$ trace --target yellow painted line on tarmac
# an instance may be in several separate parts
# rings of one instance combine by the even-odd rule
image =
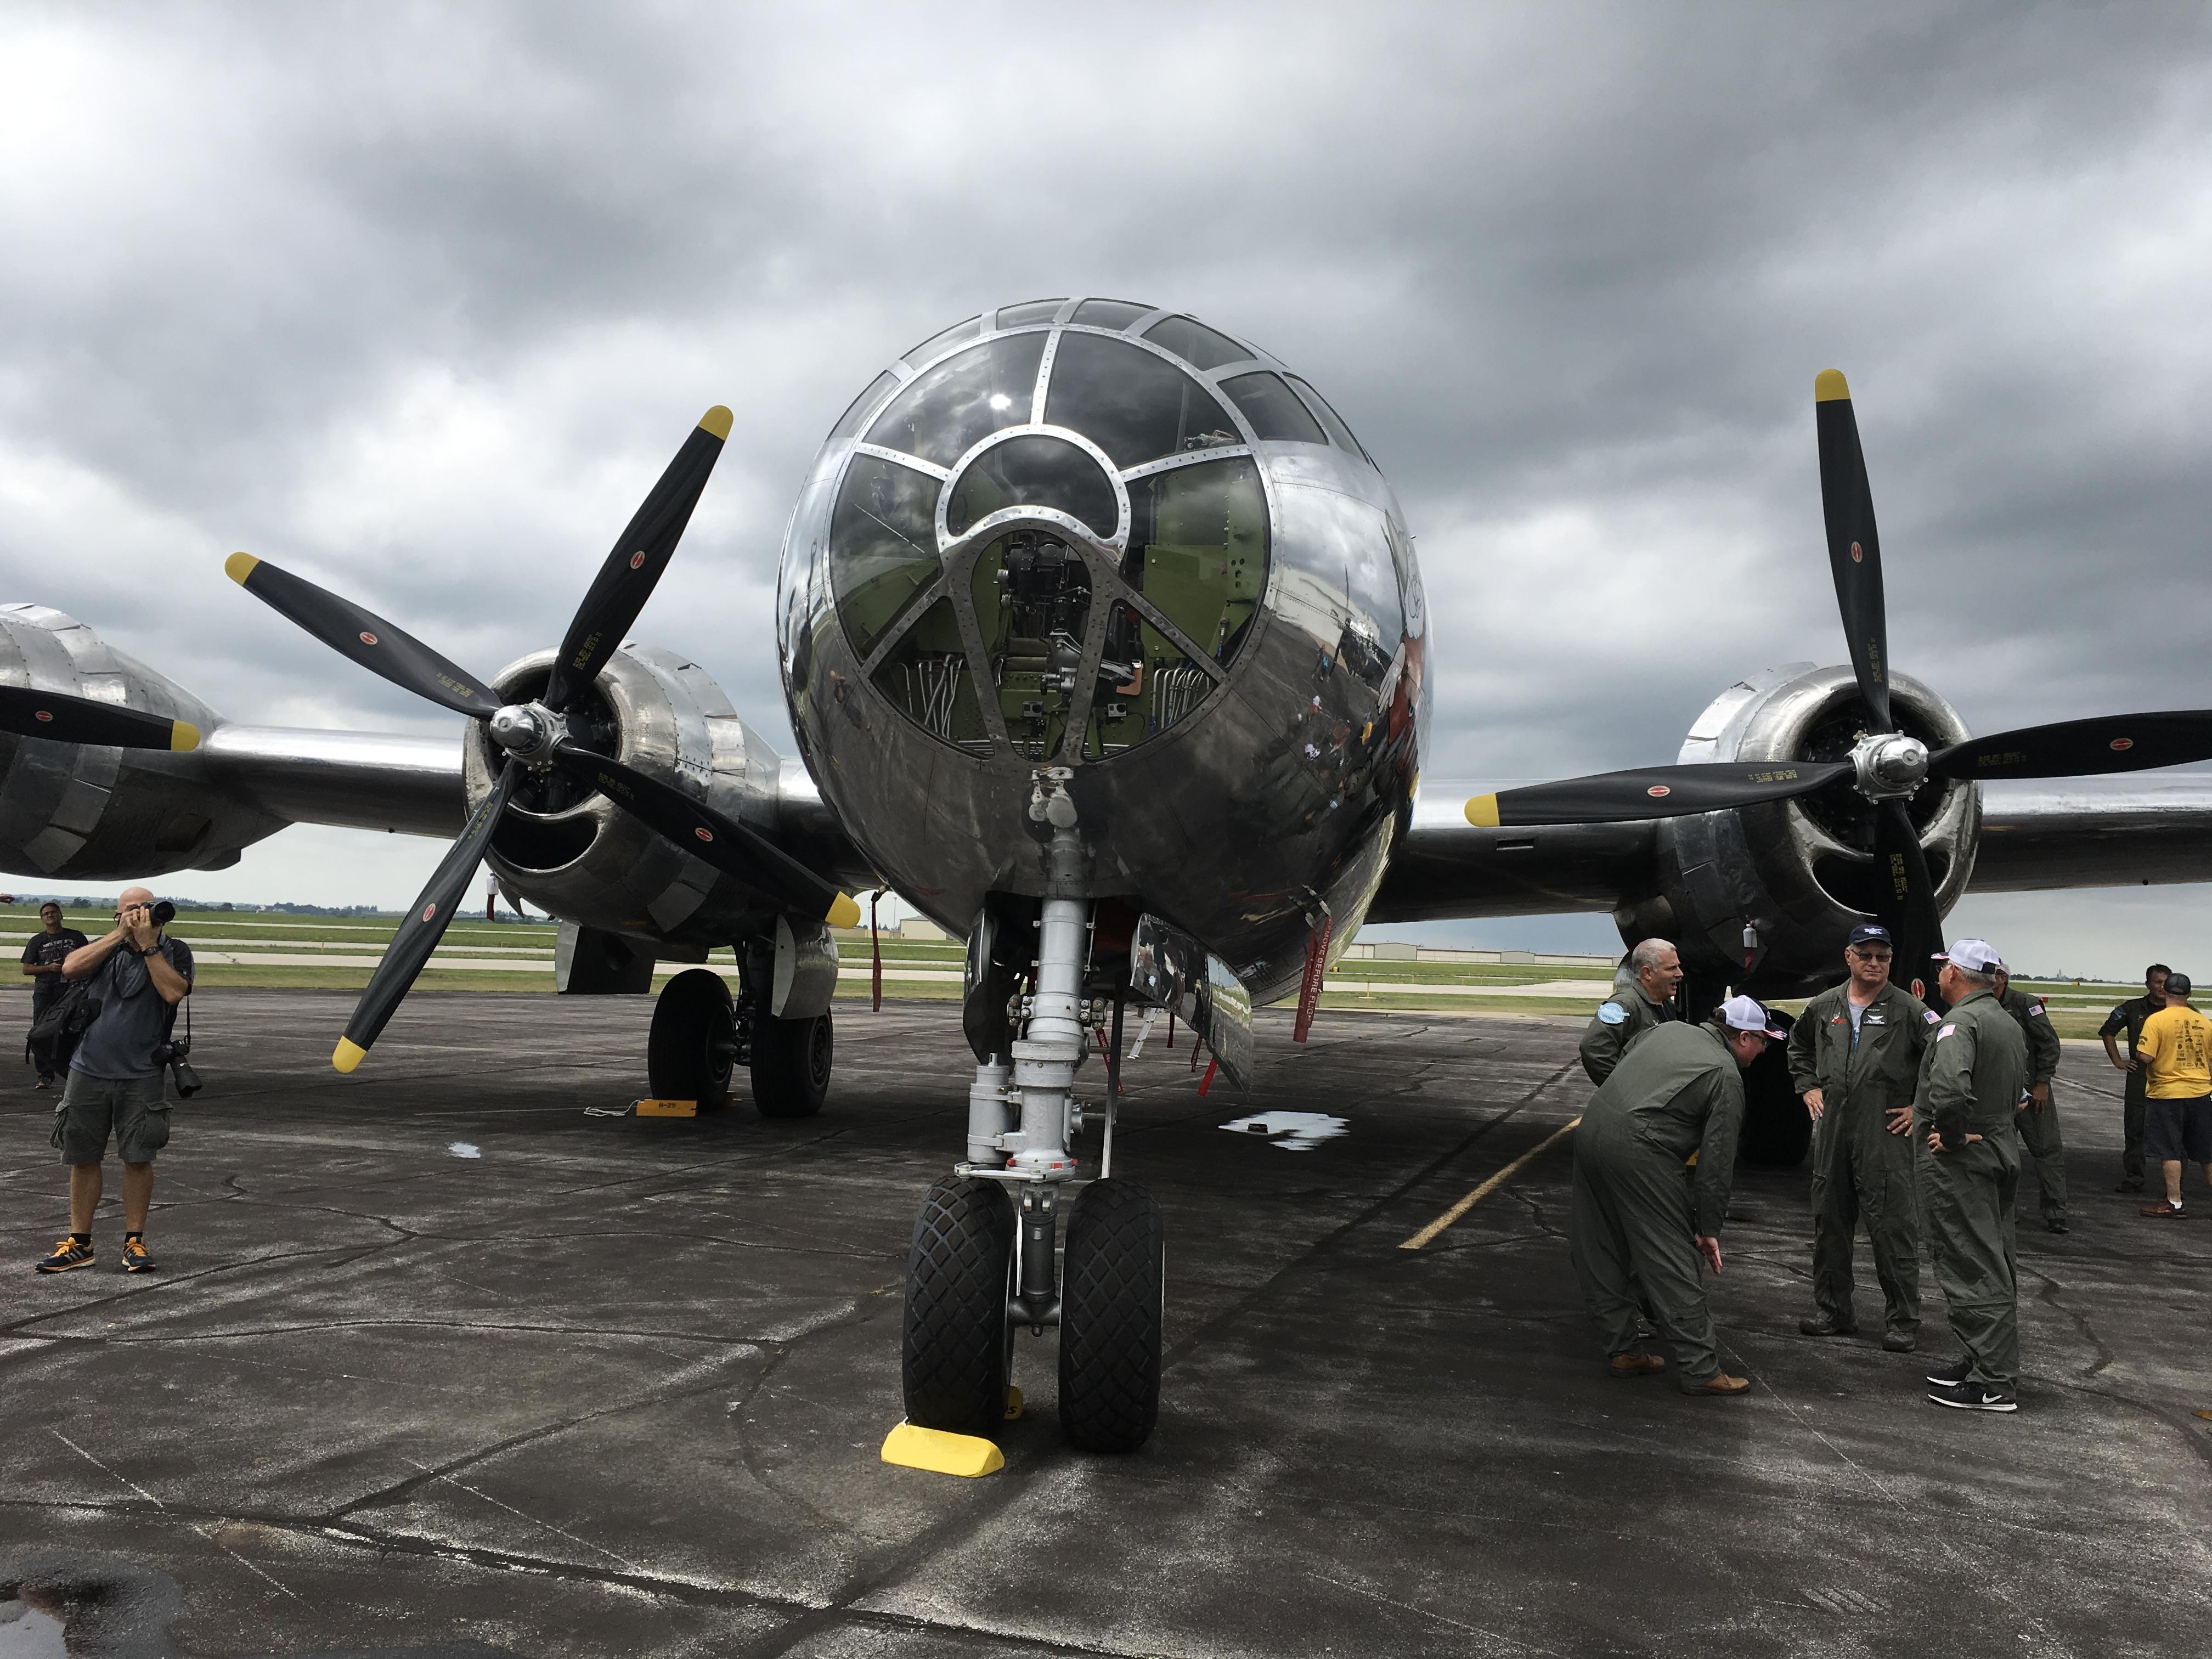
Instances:
[[[1553,1133],[1476,1187],[1444,1213],[1399,1245],[1401,1249],[1419,1250],[1463,1217],[1471,1209],[1540,1155],[1574,1130],[1582,1120],[1579,1115]]]

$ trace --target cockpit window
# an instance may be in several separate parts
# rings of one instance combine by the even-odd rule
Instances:
[[[825,448],[837,448],[851,439],[864,421],[890,390],[897,384],[897,377],[886,371],[876,379],[848,409],[825,441]]]
[[[1131,343],[1099,335],[1063,333],[1056,355],[1046,410],[1046,422],[1079,431],[1105,451],[1123,469],[1178,453],[1212,434],[1237,441],[1234,424],[1222,406],[1198,381],[1168,361]]]
[[[1267,583],[1269,539],[1267,504],[1254,460],[1248,455],[1179,467],[1130,482],[1132,525],[1122,576],[1202,651],[1225,665],[1235,658]]]
[[[910,468],[865,454],[853,458],[832,517],[830,557],[832,592],[855,653],[865,659],[920,593],[935,581],[939,568],[933,521],[939,480]]]
[[[950,466],[978,441],[1000,428],[1029,422],[1036,380],[1048,334],[1041,331],[1001,337],[952,356],[917,378],[893,401],[867,434],[871,442]]]
[[[1328,444],[1328,438],[1321,426],[1277,374],[1261,372],[1236,377],[1221,385],[1249,421],[1260,440]]]
[[[1299,393],[1339,447],[1356,455],[1365,457],[1364,449],[1341,418],[1310,384],[1295,375],[1285,375],[1285,379]]]
[[[914,367],[919,367],[957,342],[977,332],[981,320],[981,316],[975,316],[933,335],[904,355],[902,361]]]
[[[1079,304],[1069,320],[1076,324],[1118,330],[1125,329],[1139,317],[1152,310],[1152,307],[1114,300],[1090,299]]]
[[[1065,299],[1049,299],[1020,304],[1002,308],[997,314],[997,326],[1001,330],[1051,322]]]
[[[1041,435],[1013,437],[986,451],[959,477],[947,505],[947,529],[959,536],[988,514],[1014,506],[1051,507],[1079,519],[1103,538],[1111,538],[1118,526],[1119,507],[1112,485],[1095,459],[1085,451],[1060,438]]]
[[[1249,349],[1188,316],[1170,316],[1146,329],[1144,337],[1178,355],[1200,370],[1208,371],[1232,362],[1249,360],[1254,355]]]

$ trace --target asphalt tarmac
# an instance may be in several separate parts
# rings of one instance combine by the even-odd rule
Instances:
[[[586,1116],[641,1094],[647,1001],[458,994],[414,998],[353,1079],[326,1067],[346,994],[210,990],[198,1000],[202,1097],[178,1109],[149,1233],[160,1274],[119,1275],[120,1214],[102,1207],[97,1269],[40,1278],[28,1266],[66,1226],[46,1096],[11,1080],[0,1105],[1,1247],[18,1266],[0,1274],[0,1596],[72,1593],[78,1653],[295,1654],[324,1650],[948,1659],[963,1655],[2166,1655],[2202,1649],[2212,1579],[2207,1542],[2212,1205],[2192,1186],[2189,1220],[2150,1223],[2114,1194],[2118,1103],[2095,1045],[2069,1045],[2059,1090],[2075,1198],[2071,1235],[2021,1230],[2025,1386],[2017,1417],[1967,1416],[1924,1401],[1924,1363],[1952,1356],[1934,1290],[1919,1356],[1795,1334],[1809,1303],[1805,1171],[1741,1171],[1716,1298],[1727,1367],[1756,1379],[1748,1398],[1687,1401],[1658,1380],[1612,1381],[1578,1305],[1563,1237],[1571,1137],[1538,1153],[1421,1251],[1401,1243],[1562,1128],[1587,1099],[1570,1024],[1520,1018],[1323,1014],[1302,1049],[1279,1012],[1261,1015],[1262,1081],[1249,1099],[1199,1082],[1158,1032],[1130,1074],[1116,1170],[1151,1184],[1169,1215],[1170,1355],[1158,1434],[1133,1457],[1077,1456],[1058,1437],[1053,1340],[1022,1336],[1017,1372],[1030,1408],[1005,1435],[1006,1470],[972,1483],[884,1466],[877,1450],[899,1414],[896,1352],[906,1238],[922,1190],[960,1152],[967,1077],[956,1008],[942,1002],[840,1012],[832,1101],[814,1121],[764,1122],[746,1103],[696,1122]],[[1218,1127],[1258,1110],[1323,1113],[1345,1126],[1304,1141]]]

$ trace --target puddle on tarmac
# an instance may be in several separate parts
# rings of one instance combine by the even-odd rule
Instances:
[[[1276,1110],[1241,1118],[1219,1126],[1222,1129],[1235,1133],[1267,1135],[1273,1146],[1287,1152],[1304,1152],[1348,1132],[1348,1121],[1325,1114]]]
[[[0,1659],[68,1659],[64,1626],[58,1619],[13,1599],[0,1601]]]

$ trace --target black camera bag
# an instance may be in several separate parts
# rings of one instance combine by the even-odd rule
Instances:
[[[30,1042],[40,1044],[59,1039],[73,1042],[83,1036],[101,1012],[102,1003],[90,995],[93,981],[88,979],[69,985],[32,1024],[28,1035]]]

